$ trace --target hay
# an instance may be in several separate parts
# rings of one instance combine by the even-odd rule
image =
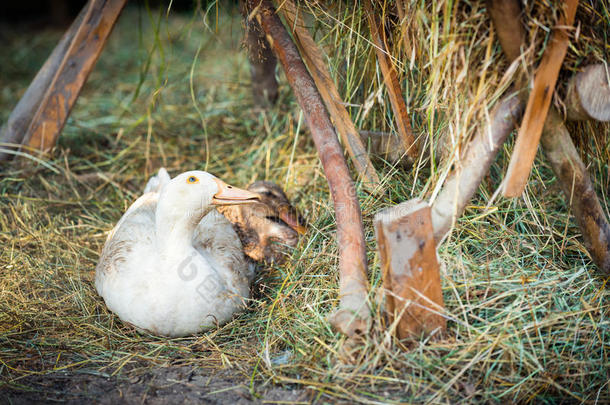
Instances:
[[[551,171],[543,160],[538,158],[523,200],[488,202],[506,170],[509,144],[492,169],[480,192],[441,249],[444,298],[451,319],[447,339],[423,343],[410,353],[400,352],[379,323],[362,346],[346,350],[343,337],[331,330],[326,318],[337,303],[335,227],[327,186],[312,143],[285,79],[280,81],[279,105],[266,113],[253,111],[245,53],[240,47],[241,25],[237,9],[223,2],[216,17],[216,6],[185,15],[159,10],[128,8],[122,16],[65,129],[50,170],[34,160],[0,168],[0,388],[19,389],[27,375],[67,372],[106,375],[138,375],[153,367],[181,365],[232,369],[251,380],[253,393],[271,383],[311,389],[312,399],[372,402],[403,401],[457,402],[609,400],[609,324],[606,280],[598,280]],[[219,329],[192,338],[164,339],[134,331],[105,309],[92,284],[94,268],[106,235],[160,164],[174,173],[193,168],[208,170],[239,186],[259,178],[281,183],[312,226],[285,266],[261,270],[248,311]],[[376,160],[387,191],[379,198],[360,192],[368,246],[371,284],[375,289],[381,282],[371,220],[377,210],[411,198],[432,196],[461,146],[471,137],[517,72],[509,72],[491,32],[483,2],[444,2],[409,2],[408,27],[399,25],[391,6],[384,3],[393,38],[391,56],[398,67],[414,130],[426,143],[427,152],[410,173]],[[391,132],[394,121],[369,40],[365,15],[354,5],[335,2],[330,6],[311,1],[306,8],[318,41],[327,52],[331,71],[359,129]],[[4,119],[35,72],[43,50],[49,52],[60,32],[28,34],[4,28],[0,51],[6,61],[0,65],[0,117]],[[576,21],[581,21],[579,40],[569,49],[563,75],[608,54],[609,2],[582,1]],[[608,207],[610,140],[608,125],[586,124],[575,127],[604,205]],[[530,30],[528,62],[539,60],[553,11],[545,1],[527,2],[526,13]],[[449,153],[439,166],[434,165],[437,143],[446,133]],[[402,36],[407,35],[415,50],[404,50]],[[376,290],[371,294],[379,312]]]

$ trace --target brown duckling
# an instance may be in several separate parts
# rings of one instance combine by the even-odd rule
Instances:
[[[290,203],[283,190],[277,184],[266,181],[257,181],[248,186],[247,190],[260,195],[260,201],[245,205],[234,205],[220,206],[216,209],[225,216],[233,225],[242,243],[246,255],[256,261],[274,262],[279,264],[283,263],[286,257],[286,246],[295,247],[297,243],[299,234],[304,234],[306,230],[305,223],[296,210]]]

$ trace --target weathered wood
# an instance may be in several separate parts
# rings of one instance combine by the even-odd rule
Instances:
[[[533,89],[530,95],[509,165],[504,183],[503,194],[507,197],[516,197],[521,195],[526,185],[535,157],[541,134],[551,101],[558,75],[569,44],[569,37],[566,30],[573,24],[577,6],[579,0],[566,0],[565,12],[560,18],[535,75]]]
[[[247,0],[249,13],[254,15],[266,34],[269,42],[284,69],[288,81],[304,114],[306,121],[319,154],[322,165],[327,178],[334,205],[337,225],[337,236],[339,252],[339,284],[340,306],[330,319],[333,326],[350,337],[354,337],[365,333],[370,326],[370,308],[368,302],[368,286],[366,257],[363,226],[359,203],[354,185],[344,158],[342,149],[320,95],[300,56],[296,47],[269,0]]]
[[[372,7],[370,0],[366,0],[364,3],[369,22],[372,40],[380,67],[388,93],[396,124],[397,131],[401,138],[407,153],[406,157],[412,163],[416,161],[418,157],[418,148],[414,137],[412,131],[405,101],[403,97],[396,70],[388,55],[387,48],[384,41],[385,33],[383,26],[379,30],[379,23]]]
[[[240,0],[240,8],[245,18],[245,40],[246,44],[251,76],[251,83],[254,102],[259,108],[266,108],[276,103],[278,96],[278,83],[275,74],[277,64],[277,60],[260,27],[257,21],[249,18],[244,0]]]
[[[491,112],[491,121],[489,127],[480,127],[475,136],[465,148],[461,158],[455,163],[455,168],[445,181],[442,189],[432,204],[432,217],[435,240],[440,243],[448,232],[454,223],[463,213],[467,204],[477,190],[483,178],[487,173],[500,148],[519,120],[523,111],[523,104],[516,95],[510,95],[501,100]]]
[[[23,95],[11,113],[7,121],[0,131],[0,141],[3,145],[0,148],[11,149],[17,149],[22,142],[33,118],[40,105],[42,100],[62,61],[87,11],[87,7],[84,7],[59,42],[36,75]],[[5,153],[0,150],[0,161],[9,159],[13,155],[9,153]]]
[[[446,321],[442,314],[444,307],[439,269],[433,232],[430,206],[422,200],[414,199],[376,213],[374,222],[380,257],[385,295],[385,309],[391,321],[398,318],[396,333],[399,339],[414,339],[426,334],[442,332],[446,329]]]
[[[602,63],[585,67],[582,71],[571,78],[568,87],[566,104],[567,108],[567,118],[570,120],[587,120],[610,121],[610,72],[607,64]]]
[[[55,145],[58,137],[83,86],[89,74],[93,68],[119,15],[127,0],[90,0],[87,6],[87,11],[68,47],[52,79],[28,128],[24,141],[31,147],[46,152],[50,151]]]
[[[359,136],[356,128],[346,108],[322,57],[323,53],[311,36],[299,14],[297,7],[289,0],[282,0],[280,9],[285,17],[289,27],[292,31],[295,41],[316,84],[319,92],[335,125],[359,175],[364,181],[365,186],[370,190],[374,190],[380,185],[380,180],[368,156],[366,149]]]
[[[521,53],[521,47],[525,40],[525,31],[520,20],[521,12],[521,4],[520,0],[487,0],[487,8],[494,25],[497,35],[503,51],[509,62],[515,60]]]
[[[543,151],[558,179],[564,194],[583,236],[585,246],[589,251],[594,262],[605,276],[610,276],[610,226],[603,209],[597,197],[596,193],[585,166],[581,160],[561,117],[555,109],[551,109],[547,118],[541,140]]]

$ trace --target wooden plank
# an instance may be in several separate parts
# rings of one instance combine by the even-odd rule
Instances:
[[[93,68],[119,15],[127,0],[90,0],[87,6],[87,11],[58,68],[29,126],[24,141],[31,147],[48,153],[55,145],[61,131],[89,74]]]
[[[381,32],[379,28],[380,24],[375,14],[372,6],[370,0],[364,2],[366,12],[368,17],[371,35],[377,58],[384,80],[394,114],[397,130],[402,140],[404,147],[407,152],[407,157],[411,162],[415,162],[418,157],[418,148],[411,128],[406,105],[399,82],[397,73],[393,64],[388,56],[388,52],[385,43],[385,32],[381,24]]]
[[[372,164],[365,147],[336,87],[328,69],[322,57],[322,51],[311,36],[299,14],[298,9],[291,0],[281,1],[281,6],[279,10],[283,12],[289,27],[292,31],[296,43],[313,78],[346,149],[352,160],[359,175],[364,181],[364,185],[371,191],[379,187],[380,180]]]
[[[248,12],[255,15],[284,70],[288,81],[302,110],[318,152],[329,186],[334,205],[337,227],[337,238],[339,253],[339,289],[340,301],[338,310],[330,317],[331,324],[340,331],[350,337],[357,337],[367,333],[371,323],[371,315],[368,297],[367,263],[363,225],[359,202],[339,141],[322,99],[313,80],[301,58],[297,48],[269,0],[247,0]]]
[[[392,321],[399,317],[396,333],[399,339],[418,339],[424,334],[443,333],[446,328],[446,320],[441,314],[444,308],[439,269],[433,232],[430,207],[426,202],[419,199],[414,199],[376,213],[374,221],[386,300],[386,312]]]
[[[525,188],[536,154],[542,131],[550,105],[558,75],[569,44],[569,37],[566,31],[568,27],[571,27],[574,21],[578,0],[565,0],[565,13],[561,16],[535,75],[533,90],[530,94],[522,122],[511,158],[504,184],[503,193],[505,197],[515,197],[520,196]]]
[[[11,113],[6,123],[0,131],[0,139],[2,144],[2,148],[13,149],[18,149],[21,144],[33,118],[39,108],[44,96],[57,72],[73,39],[77,32],[87,11],[87,7],[84,7],[72,24],[68,29],[36,75],[23,95]],[[12,154],[0,151],[0,161],[6,160],[10,158]],[[12,148],[8,145],[14,145]]]

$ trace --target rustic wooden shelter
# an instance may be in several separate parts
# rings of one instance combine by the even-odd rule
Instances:
[[[592,258],[602,275],[610,275],[610,225],[586,169],[571,139],[562,114],[552,103],[555,85],[574,29],[578,0],[567,0],[530,87],[523,74],[515,80],[492,112],[489,127],[481,125],[475,136],[461,153],[460,161],[446,179],[434,203],[413,199],[376,215],[375,224],[386,296],[386,310],[391,320],[395,320],[398,338],[405,339],[442,332],[445,327],[440,276],[436,250],[475,193],[501,147],[513,129],[520,128],[502,189],[504,197],[516,197],[523,193],[539,144],[557,177]],[[344,156],[344,147],[351,159],[358,176],[370,193],[380,193],[380,179],[368,156],[365,144],[344,105],[315,42],[293,1],[247,0],[242,3],[255,97],[262,103],[273,103],[277,97],[275,66],[279,62],[301,108],[320,157],[334,203],[337,225],[337,242],[339,247],[340,305],[330,320],[335,327],[350,337],[358,337],[366,332],[372,320],[368,300],[367,265],[362,217],[354,183]],[[89,0],[39,72],[1,130],[2,151],[0,161],[19,153],[51,152],[87,78],[127,0]],[[377,14],[373,0],[364,0],[363,5],[368,16],[371,38],[396,121],[398,140],[407,163],[415,161],[422,151],[412,132],[396,68],[388,56],[388,40],[382,16]],[[610,73],[607,63],[588,66],[569,81],[566,103],[566,120],[610,121]],[[525,35],[519,0],[487,0],[489,18],[507,60],[517,69],[524,47]],[[396,1],[397,12],[402,20],[408,17],[405,2]]]

